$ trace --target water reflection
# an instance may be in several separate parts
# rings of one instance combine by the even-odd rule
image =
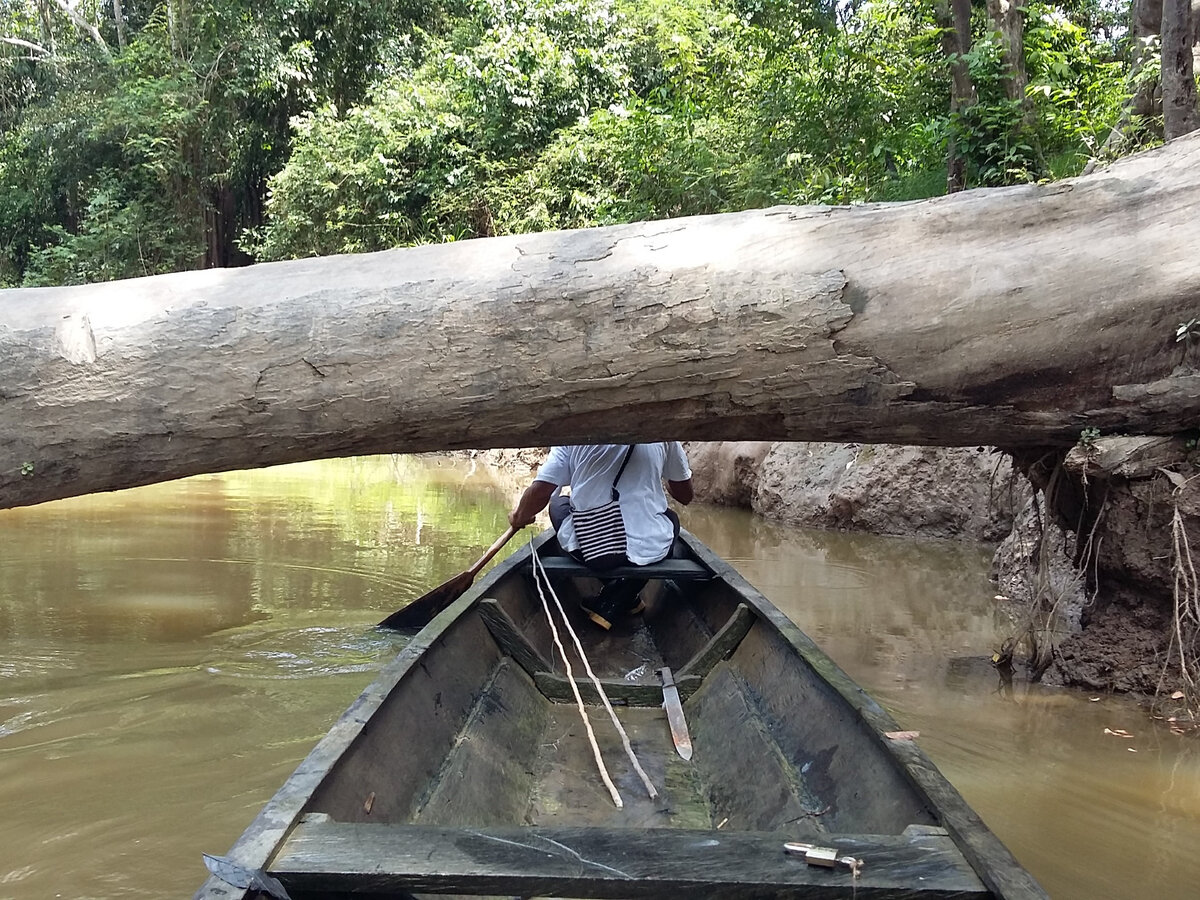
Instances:
[[[993,600],[995,592],[987,577],[990,554],[984,549],[950,543],[923,543],[885,538],[783,528],[739,511],[702,508],[688,511],[688,527],[738,568],[759,589],[815,639],[856,679],[890,683],[894,692],[913,686],[926,691],[931,682],[945,685],[956,670],[993,670],[984,662],[1003,639],[1009,624],[1008,610]]]
[[[376,457],[197,478],[114,494],[93,496],[4,513],[4,586],[0,588],[0,628],[7,637],[51,634],[73,643],[131,639],[186,642],[199,635],[259,622],[289,610],[376,610],[417,597],[478,546],[488,546],[505,525],[509,492],[487,479],[468,477],[463,467],[403,457]]]
[[[469,566],[506,526],[505,515],[519,487],[461,459],[377,457],[214,476],[0,513],[0,869],[0,898],[189,896],[204,877],[200,851],[222,853],[402,641],[371,627],[387,613]],[[1025,687],[1003,694],[986,658],[1007,632],[1008,612],[987,580],[988,553],[975,548],[802,531],[769,524],[741,512],[692,506],[684,522],[793,618],[907,727],[988,822],[1057,898],[1184,897],[1200,879],[1200,767],[1194,744],[1154,725],[1129,701]]]

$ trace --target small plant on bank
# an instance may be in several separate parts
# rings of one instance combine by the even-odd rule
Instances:
[[[24,461],[20,468],[20,474],[23,476],[29,476],[33,474],[35,470],[34,462],[30,461]]]
[[[1078,442],[1080,446],[1089,452],[1093,452],[1096,448],[1096,441],[1101,437],[1099,428],[1093,427],[1089,427],[1081,430]]]

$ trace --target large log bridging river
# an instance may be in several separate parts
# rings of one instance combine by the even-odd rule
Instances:
[[[1084,430],[1167,435],[1200,422],[1200,378],[1184,365],[1191,341],[1175,341],[1176,327],[1200,315],[1200,134],[1080,178],[1044,185],[976,191],[926,201],[838,208],[785,208],[576,231],[495,238],[385,252],[202,271],[86,286],[0,291],[0,508],[212,472],[334,456],[614,440],[695,439],[831,440],[930,445],[1067,446]]]

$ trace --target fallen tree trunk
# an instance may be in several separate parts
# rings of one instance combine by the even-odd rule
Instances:
[[[1177,325],[1196,316],[1200,286],[1200,136],[1188,137],[1088,176],[1055,184],[970,192],[928,201],[843,208],[787,208],[587,230],[498,238],[369,254],[204,271],[79,287],[0,291],[0,508],[201,473],[357,454],[636,439],[815,440],[1016,447],[1072,444],[1083,430],[1167,435],[1200,421],[1200,378],[1182,363],[1191,341],[1175,342]]]

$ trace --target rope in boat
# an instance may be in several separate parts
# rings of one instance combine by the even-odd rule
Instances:
[[[531,558],[534,562],[535,582],[550,628],[553,640],[564,662],[567,677],[570,684],[603,782],[608,789],[616,808],[623,808],[623,802],[606,768],[588,715],[577,685],[574,680],[572,670],[540,582],[537,575],[538,558],[531,541]]]
[[[621,723],[599,679],[594,672],[577,634],[571,625],[564,608],[547,575],[531,539],[530,544],[531,561],[534,569],[535,582],[557,646],[567,668],[567,673],[585,722],[588,722],[577,687],[572,674],[542,587],[543,582],[554,601],[567,631],[570,635],[584,667],[621,739],[625,751],[635,770],[641,779],[651,799],[657,798],[658,792],[637,758],[627,733]],[[602,776],[611,785],[604,767],[589,722],[588,731]],[[614,788],[610,787],[616,805],[621,808],[622,804]]]
[[[572,639],[587,674],[591,680],[621,739],[625,752],[642,781],[651,799],[657,798],[658,793],[636,756],[627,733],[619,720],[599,678],[594,673],[577,634],[572,627],[560,600],[555,592],[543,567],[539,569],[542,563],[531,545],[531,556],[534,560],[535,574],[539,571],[558,609],[566,628]]]

